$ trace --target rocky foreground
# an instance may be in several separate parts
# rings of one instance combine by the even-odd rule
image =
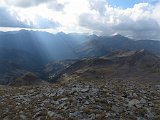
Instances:
[[[0,87],[0,119],[3,120],[55,120],[95,120],[93,119],[102,120],[107,120],[105,119],[114,120],[160,120],[160,85],[153,85],[136,83],[132,81],[123,81],[113,80],[111,81],[106,81],[105,84],[99,84],[79,82],[74,83],[74,82],[66,85],[62,84],[41,86],[19,87]]]

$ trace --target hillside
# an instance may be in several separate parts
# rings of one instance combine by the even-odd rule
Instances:
[[[160,55],[159,50],[160,52],[160,46],[159,48],[160,43],[159,41],[149,40],[138,40],[130,39],[126,37],[120,35],[110,36],[102,36],[90,35],[78,34],[74,33],[66,34],[62,32],[55,34],[44,32],[34,31],[20,30],[22,31],[2,32],[0,34],[0,84],[6,85],[14,81],[17,77],[26,73],[27,72],[32,72],[42,79],[48,81],[52,81],[50,77],[57,77],[65,67],[67,63],[64,62],[69,59],[74,60],[80,61],[87,57],[88,61],[91,57],[100,57],[109,55],[116,51],[122,50],[123,51],[134,51],[144,49],[148,51],[157,55]],[[72,62],[68,64],[70,65],[72,63]],[[59,63],[61,61],[63,62]]]
[[[77,58],[77,55],[75,54],[75,50],[84,39],[85,42],[86,36],[81,35],[77,34],[72,34],[58,33],[54,35],[46,32],[30,31],[24,30],[20,30],[22,31],[1,32],[0,33],[0,83],[1,85],[5,85],[10,83],[14,81],[17,77],[22,75],[26,73],[27,72],[32,72],[40,77],[42,76],[41,73],[43,66],[49,62],[52,61],[62,60],[70,58],[72,59]]]
[[[74,54],[75,49],[79,43],[77,39],[76,41],[76,38],[73,39],[71,35],[68,35],[64,33],[51,34],[46,32],[31,31],[21,30],[22,31],[14,32],[2,32],[0,35],[0,49],[9,49],[9,50],[13,49],[25,51],[31,53],[29,54],[33,54],[36,58],[42,59],[42,63],[43,62],[47,63],[48,61],[60,59],[75,58],[77,57],[75,53]],[[79,38],[78,34],[77,37],[78,38]],[[82,40],[85,39],[84,37]]]
[[[42,65],[43,65],[41,59],[37,58],[32,54],[28,52],[20,50],[8,49],[0,49],[0,82],[1,86],[3,84],[5,85],[10,83],[14,81],[16,77],[22,75],[28,71],[38,73]]]
[[[64,61],[53,63],[53,62],[47,65],[45,70],[49,72],[52,75],[58,75],[52,77],[56,78],[56,84],[48,84],[37,86],[0,87],[0,106],[2,110],[0,112],[0,119],[10,119],[14,120],[21,119],[37,119],[50,120],[50,119],[59,120],[63,119],[74,120],[75,119],[82,120],[86,119],[91,120],[99,119],[98,120],[114,119],[119,120],[119,119],[130,120],[160,120],[160,82],[159,80],[160,76],[159,72],[160,64],[160,58],[153,54],[149,52],[144,50],[138,51],[123,51],[115,52],[112,54],[98,58],[88,58],[77,61]],[[23,76],[17,79],[17,83],[21,83],[22,80],[26,85],[26,80],[32,83],[39,83],[36,76],[36,82],[32,79],[28,79],[27,74],[27,76]],[[55,74],[56,68],[59,72]],[[24,85],[23,83],[18,85]],[[30,78],[35,78],[33,76]],[[51,77],[53,81],[55,80]]]
[[[101,36],[93,38],[92,39],[88,41],[83,44],[83,48],[79,49],[78,51],[81,56],[99,56],[108,55],[114,51],[119,50],[139,50],[144,49],[158,55],[160,54],[160,42],[155,40],[139,40],[131,39],[120,35],[116,35],[114,36]]]
[[[89,58],[80,60],[71,65],[67,68],[65,69],[58,75],[53,78],[53,81],[57,79],[58,78],[63,81],[74,80],[72,81],[81,80],[85,80],[86,83],[88,79],[91,82],[105,82],[105,79],[115,79],[124,80],[133,79],[134,81],[145,82],[143,81],[150,82],[154,82],[152,83],[159,81],[160,65],[160,58],[153,54],[149,52],[144,50],[139,50],[141,51],[136,51],[120,52],[111,54],[108,56],[106,56],[98,58]]]
[[[16,78],[15,81],[12,82],[8,85],[16,87],[25,86],[31,86],[44,85],[48,83],[43,81],[40,79],[40,78],[32,73],[25,73],[25,74]]]

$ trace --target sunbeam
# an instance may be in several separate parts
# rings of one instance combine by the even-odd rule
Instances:
[[[69,0],[0,0],[0,120],[160,120],[160,30],[160,0]]]

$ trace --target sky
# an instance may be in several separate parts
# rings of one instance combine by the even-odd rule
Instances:
[[[114,7],[126,8],[131,7],[132,7],[136,4],[141,3],[146,3],[144,2],[148,3],[153,4],[159,1],[157,0],[108,0],[107,2]]]
[[[23,29],[32,30],[36,30],[47,31],[53,33],[59,32],[72,33],[70,32],[79,33],[85,33],[101,35],[107,35],[120,34],[129,37],[137,39],[160,39],[160,0],[0,0],[0,31],[10,31]]]

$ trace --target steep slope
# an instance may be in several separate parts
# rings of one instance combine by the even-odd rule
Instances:
[[[72,35],[68,35],[64,33],[58,33],[54,35],[46,32],[31,31],[21,30],[22,31],[4,32],[0,32],[0,80],[0,84],[7,84],[15,80],[16,77],[23,74],[28,71],[33,72],[38,75],[41,74],[41,68],[46,64],[51,61],[56,60],[61,60],[65,59],[72,58],[72,59],[77,58],[77,53],[76,55],[75,50],[79,45],[81,43],[79,39],[81,38],[81,39],[85,40],[85,36],[81,35],[80,35],[76,37]]]
[[[51,34],[46,32],[30,31],[23,30],[15,32],[0,32],[0,84],[7,84],[13,81],[16,77],[25,73],[26,72],[33,72],[37,75],[45,79],[47,79],[52,76],[57,76],[60,72],[64,70],[64,65],[58,63],[58,61],[63,61],[66,65],[65,60],[70,59],[78,59],[89,58],[95,56],[99,57],[109,55],[114,51],[121,50],[136,50],[145,49],[156,54],[160,55],[160,42],[151,40],[140,40],[138,41],[127,38],[123,36],[119,35],[108,37],[104,36],[88,35],[78,34],[74,33],[66,34],[62,32],[55,34]],[[51,61],[55,61],[50,64],[46,70],[42,70],[44,65]],[[48,71],[50,65],[53,69]],[[58,69],[54,69],[53,67],[57,68],[58,65]],[[86,64],[90,64],[90,62]],[[79,65],[75,66],[78,67]]]
[[[80,56],[86,56],[84,57],[91,56],[101,56],[109,54],[113,52],[113,51],[120,50],[137,50],[144,49],[151,52],[155,54],[160,54],[160,41],[150,40],[138,40],[130,39],[126,37],[119,35],[114,35],[116,36],[111,36],[109,37],[105,36],[101,36],[93,38],[89,41],[85,42],[83,48],[79,49],[78,53],[82,55]]]
[[[42,73],[42,77],[47,80],[49,81],[53,78],[59,74],[65,69],[69,67],[69,66],[73,64],[77,61],[79,61],[75,59],[73,60],[69,60],[55,61],[51,62],[44,66]]]
[[[72,37],[67,35],[68,34],[60,33],[54,35],[46,32],[40,32],[30,31],[20,30],[22,31],[14,32],[10,32],[2,33],[0,36],[0,49],[14,49],[21,50],[32,53],[34,56],[43,60],[42,62],[47,62],[52,60],[63,59],[72,58],[76,58],[75,49],[77,47],[78,41],[73,41],[73,39]]]
[[[124,80],[131,79],[136,81],[139,80],[143,82],[146,80],[146,81],[150,82],[154,79],[155,82],[159,80],[160,74],[160,58],[153,54],[144,50],[139,50],[141,51],[133,51],[113,54],[109,56],[105,57],[97,58],[93,58],[80,60],[73,64],[58,75],[54,78],[53,77],[53,81],[57,79],[64,81],[72,81],[81,80],[87,82],[87,81],[94,82],[105,82],[106,79],[117,79]]]
[[[142,50],[138,51],[126,51],[128,52],[121,51],[114,53],[109,56],[105,56],[100,58],[85,59],[72,63],[72,61],[64,61],[56,63],[51,63],[47,65],[46,71],[53,72],[57,69],[61,71],[62,70],[61,74],[59,78],[59,84],[48,84],[42,85],[40,80],[35,75],[29,74],[20,77],[16,79],[14,86],[19,86],[17,87],[0,87],[0,119],[18,120],[21,119],[41,119],[48,120],[52,119],[59,120],[67,119],[71,120],[75,119],[84,120],[112,120],[116,119],[117,120],[121,119],[126,120],[135,120],[139,119],[144,120],[159,120],[160,102],[160,82],[159,78],[160,76],[159,71],[151,71],[154,70],[158,70],[159,67],[160,69],[159,58],[152,53]],[[22,85],[32,85],[30,86],[25,86],[19,87]],[[39,84],[40,82],[40,86],[33,86]],[[143,63],[143,67],[141,66]]]

